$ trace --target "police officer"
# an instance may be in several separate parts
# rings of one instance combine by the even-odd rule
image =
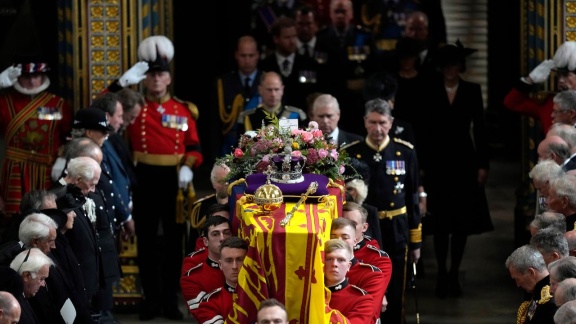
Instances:
[[[380,224],[382,236],[382,249],[389,254],[393,265],[392,275],[387,293],[388,306],[386,311],[381,314],[381,321],[387,323],[403,323],[403,309],[407,256],[409,250],[411,262],[417,262],[420,256],[421,236],[420,214],[418,207],[418,165],[415,151],[410,143],[396,138],[392,138],[388,135],[393,121],[389,104],[381,99],[374,99],[367,102],[364,120],[365,127],[368,134],[365,141],[352,143],[342,149],[346,150],[351,157],[360,159],[369,165],[371,175],[366,203],[376,206],[379,211]]]

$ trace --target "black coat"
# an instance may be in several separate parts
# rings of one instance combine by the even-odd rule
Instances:
[[[69,242],[71,249],[79,264],[84,280],[84,286],[86,290],[87,304],[90,304],[93,296],[97,293],[100,287],[100,269],[101,265],[99,248],[96,236],[95,228],[86,215],[82,208],[75,209],[76,216],[73,228],[64,233]],[[55,188],[50,190],[58,197],[66,195],[66,186],[57,183]]]
[[[19,324],[35,324],[40,323],[34,311],[25,297],[24,294],[24,288],[21,276],[17,272],[11,268],[7,266],[0,266],[0,291],[6,291],[11,293],[18,301],[21,307],[21,314]]]
[[[424,171],[424,185],[428,194],[427,208],[432,217],[428,221],[433,225],[432,232],[454,233],[452,232],[477,233],[492,229],[484,188],[477,183],[478,168],[489,169],[489,155],[487,133],[481,89],[479,84],[460,80],[453,103],[449,102],[443,81],[439,81],[431,85],[432,89],[430,103],[434,113],[430,115],[429,123],[434,126],[423,138],[426,143],[418,143],[418,150],[423,150],[420,155],[426,159],[422,163]]]

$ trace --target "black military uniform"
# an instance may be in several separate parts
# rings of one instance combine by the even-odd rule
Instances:
[[[517,315],[518,323],[522,323],[526,324],[531,323],[550,323],[554,322],[553,319],[557,309],[555,302],[549,291],[550,289],[550,276],[546,276],[536,284],[529,300],[523,302],[519,307]]]
[[[389,253],[393,266],[392,275],[386,296],[389,303],[387,311],[381,314],[382,323],[402,323],[407,255],[408,250],[418,249],[421,245],[421,234],[420,215],[418,207],[418,165],[415,151],[410,143],[396,138],[388,137],[389,141],[378,148],[367,140],[360,142],[355,142],[341,148],[348,152],[350,157],[359,159],[367,163],[370,170],[370,177],[368,195],[365,202],[377,207],[382,237],[382,244],[381,249]]]
[[[238,126],[243,129],[244,133],[246,131],[260,129],[262,126],[262,121],[266,125],[273,123],[273,116],[265,111],[263,106],[259,105],[256,109],[253,109],[242,112],[238,118]],[[277,118],[280,119],[284,117],[287,119],[298,119],[300,123],[307,119],[306,113],[301,109],[291,106],[285,105],[281,105],[274,110]]]

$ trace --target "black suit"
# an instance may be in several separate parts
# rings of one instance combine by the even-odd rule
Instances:
[[[341,129],[339,129],[338,137],[337,142],[338,148],[340,148],[342,144],[350,144],[356,141],[363,141],[364,139],[362,136],[352,133],[344,131]]]
[[[282,81],[284,85],[284,92],[282,100],[283,104],[294,106],[306,110],[307,103],[306,100],[307,96],[315,92],[326,90],[323,86],[323,77],[321,73],[320,67],[317,61],[306,56],[296,53],[293,60],[290,74],[286,76],[282,74],[282,68],[278,63],[276,55],[274,54],[267,57],[261,61],[261,66],[263,71],[272,71],[276,72],[282,77]],[[315,80],[307,79],[310,82],[301,82],[300,76],[310,72],[315,73]]]
[[[35,324],[40,323],[34,311],[29,304],[28,299],[24,297],[24,288],[21,276],[17,272],[11,268],[7,266],[0,266],[0,291],[6,291],[12,294],[18,301],[21,307],[21,312],[20,319],[18,323],[23,324]]]

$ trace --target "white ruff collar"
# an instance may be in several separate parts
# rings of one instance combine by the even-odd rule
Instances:
[[[43,78],[43,82],[39,87],[32,89],[27,89],[23,87],[17,82],[13,85],[14,89],[20,93],[24,94],[25,95],[36,95],[41,92],[45,90],[49,87],[50,83],[49,77],[45,76]]]
[[[91,222],[91,223],[95,223],[96,221],[96,216],[95,212],[96,208],[95,203],[93,200],[93,199],[86,197],[86,202],[83,206],[84,211],[85,211],[87,216]]]

